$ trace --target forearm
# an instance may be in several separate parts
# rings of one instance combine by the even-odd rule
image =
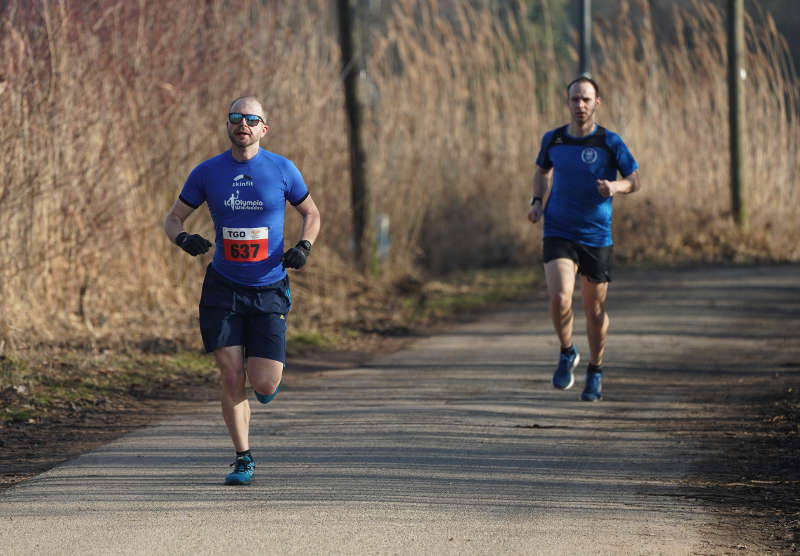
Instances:
[[[172,213],[169,213],[165,219],[164,224],[164,230],[170,241],[174,243],[177,236],[183,231],[183,221],[179,217]]]
[[[617,193],[626,194],[635,192],[639,190],[641,186],[638,171],[636,171],[628,176],[616,181],[615,184],[615,192]]]
[[[532,185],[532,191],[531,206],[528,215],[528,219],[533,223],[539,222],[543,214],[544,201],[544,197],[549,189],[552,177],[552,169],[545,170],[537,165],[536,171],[534,173]]]
[[[184,222],[195,209],[178,199],[175,202],[165,218],[163,227],[166,234],[174,244],[177,236],[184,231]]]
[[[549,174],[544,174],[537,170],[534,174],[533,178],[532,189],[532,195],[535,197],[539,197],[543,199],[547,192],[549,188]]]
[[[320,230],[321,224],[320,214],[314,202],[309,196],[305,201],[296,207],[302,217],[302,221],[299,240],[296,246],[291,248],[283,255],[282,260],[285,267],[297,269],[301,268],[306,264],[306,260],[310,253],[312,245],[316,239]]]
[[[321,227],[321,219],[318,212],[312,212],[303,216],[299,240],[306,240],[313,244],[317,238]]]
[[[298,211],[302,218],[302,221],[299,240],[301,241],[305,240],[313,244],[318,236],[321,226],[321,219],[319,210],[313,200],[309,196],[300,204],[295,207]]]

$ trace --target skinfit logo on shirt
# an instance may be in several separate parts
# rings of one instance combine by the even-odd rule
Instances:
[[[257,199],[255,200],[245,200],[239,198],[239,192],[238,190],[224,201],[224,206],[229,207],[233,210],[243,210],[264,211],[264,205],[263,201]]]
[[[253,187],[254,183],[252,178],[246,174],[240,174],[233,178],[232,187]]]

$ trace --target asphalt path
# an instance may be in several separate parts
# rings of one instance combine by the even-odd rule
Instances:
[[[786,363],[800,359],[800,267],[794,266],[620,272],[610,291],[611,334],[606,355],[605,401],[593,404],[577,400],[583,386],[583,362],[572,390],[556,391],[550,382],[558,350],[543,291],[534,291],[528,301],[410,343],[404,350],[380,356],[359,368],[288,369],[280,395],[268,406],[253,405],[251,441],[257,465],[255,481],[247,487],[222,486],[233,453],[216,402],[181,406],[158,424],[140,430],[0,493],[0,554],[505,554],[705,554],[738,547],[759,550],[747,526],[723,527],[726,518],[689,494],[685,483],[695,461],[712,456],[701,438],[686,431],[700,420],[729,419],[734,410],[720,401],[719,391],[767,373],[797,371]],[[576,319],[576,342],[585,362],[588,358],[582,315]]]

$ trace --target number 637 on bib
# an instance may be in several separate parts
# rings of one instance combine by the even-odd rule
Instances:
[[[265,260],[268,255],[268,227],[250,228],[233,228],[223,227],[222,231],[225,256],[226,260],[238,262],[255,262]]]

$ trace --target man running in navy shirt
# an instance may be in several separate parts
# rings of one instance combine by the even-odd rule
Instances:
[[[249,444],[250,408],[246,388],[248,378],[258,400],[265,404],[272,400],[280,388],[285,360],[286,318],[292,304],[286,268],[302,268],[320,231],[320,214],[297,168],[288,159],[260,148],[259,143],[268,130],[262,105],[254,97],[240,97],[231,104],[226,125],[232,148],[201,163],[191,172],[164,223],[165,232],[170,239],[193,257],[206,252],[214,245],[215,250],[204,280],[199,310],[201,334],[206,352],[213,352],[221,373],[221,397],[222,413],[236,452],[233,471],[225,477],[225,484],[248,484],[254,475],[255,463]],[[214,244],[198,234],[190,234],[182,229],[188,216],[203,203],[207,204],[215,229]],[[284,215],[287,201],[303,218],[298,244],[284,252]]]
[[[596,401],[602,398],[602,363],[609,323],[605,307],[613,260],[612,221],[612,200],[615,195],[632,193],[640,189],[638,165],[620,136],[596,124],[596,109],[601,104],[597,85],[588,75],[582,75],[567,85],[567,102],[572,118],[568,125],[548,131],[543,137],[533,181],[533,194],[528,219],[535,224],[544,216],[543,259],[552,321],[561,346],[559,363],[552,380],[554,387],[565,390],[574,385],[573,372],[581,358],[573,343],[573,320],[572,300],[577,273],[583,274],[582,294],[590,356],[581,401]],[[550,193],[546,205],[543,200],[549,189]]]

